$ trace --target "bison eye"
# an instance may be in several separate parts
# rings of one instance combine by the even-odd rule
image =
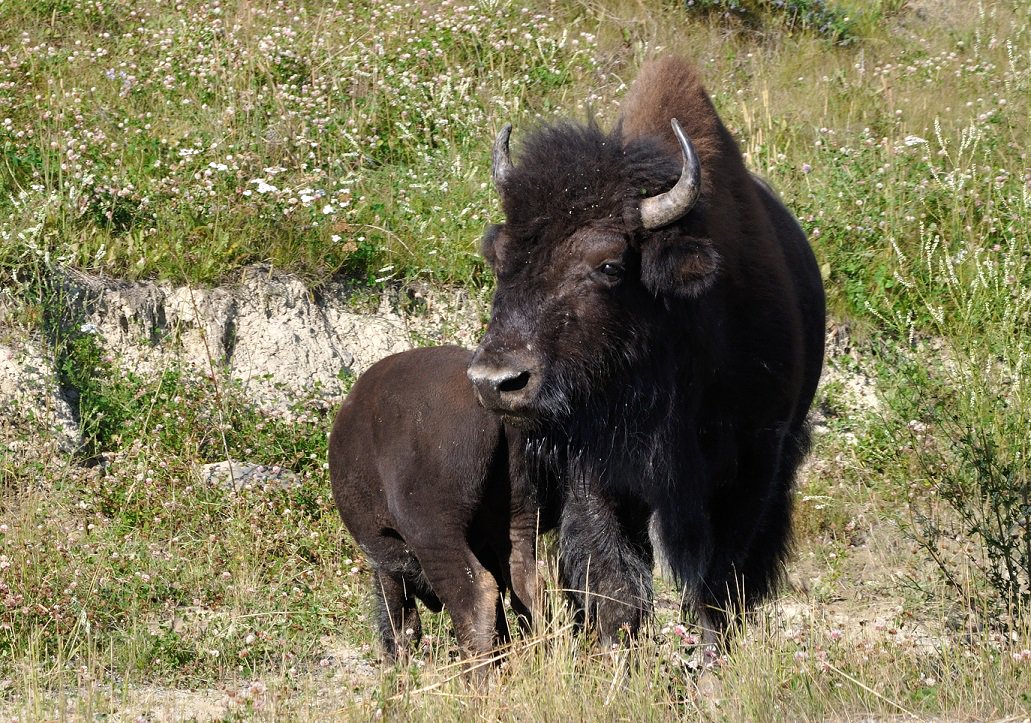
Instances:
[[[623,277],[625,269],[622,264],[614,262],[605,262],[598,267],[597,271],[612,280],[617,280]]]

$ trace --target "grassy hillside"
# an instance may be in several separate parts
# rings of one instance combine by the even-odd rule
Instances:
[[[7,0],[0,4],[0,296],[10,310],[0,340],[15,327],[47,333],[64,380],[79,391],[84,448],[65,452],[18,408],[0,418],[0,711],[27,720],[172,710],[178,717],[400,719],[850,719],[869,716],[1000,719],[1031,711],[1031,501],[1031,231],[1031,5],[1022,1],[876,0],[867,3],[580,0],[457,3]],[[636,650],[598,651],[571,633],[563,610],[529,643],[517,646],[487,690],[457,681],[446,617],[434,621],[424,655],[402,670],[378,669],[367,615],[366,562],[338,524],[323,465],[330,410],[302,397],[282,416],[260,414],[231,382],[170,367],[156,379],[127,373],[90,332],[54,324],[66,314],[53,271],[66,265],[114,276],[219,284],[253,262],[300,274],[314,285],[339,274],[376,291],[412,282],[490,289],[491,277],[475,252],[479,233],[500,214],[489,180],[490,146],[497,127],[514,122],[513,144],[543,118],[596,116],[608,123],[641,61],[663,51],[693,57],[752,168],[772,182],[807,230],[823,269],[833,320],[827,377],[818,396],[814,453],[798,484],[796,551],[783,597],[760,614],[725,661],[700,678],[692,635],[663,592],[655,624]],[[241,491],[199,480],[196,466],[228,458],[266,464],[283,480]]]

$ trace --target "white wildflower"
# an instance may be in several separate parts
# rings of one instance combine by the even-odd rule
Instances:
[[[256,184],[256,191],[261,194],[277,192],[279,189],[273,185],[269,184],[263,179],[254,179],[249,183]]]

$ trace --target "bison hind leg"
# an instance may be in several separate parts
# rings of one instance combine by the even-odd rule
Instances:
[[[495,626],[498,644],[506,645],[512,642],[512,632],[509,625],[504,603],[503,596],[499,593],[495,605]]]
[[[699,592],[696,607],[700,621],[714,629],[719,638],[738,625],[764,601],[772,596],[781,580],[792,541],[792,491],[796,470],[808,450],[808,428],[803,423],[774,442],[756,445],[742,453],[744,474],[754,479],[768,478],[761,505],[753,500],[751,505],[741,503],[742,495],[718,508],[720,519],[715,548],[724,552],[713,557]]]
[[[402,659],[411,653],[422,637],[422,625],[416,601],[416,592],[406,584],[406,579],[399,574],[377,569],[373,576],[373,586],[372,593],[376,609],[380,639],[385,658],[392,662]]]
[[[789,555],[792,543],[792,493],[797,469],[808,452],[810,442],[808,425],[803,424],[793,433],[786,434],[781,451],[776,479],[765,516],[745,559],[739,569],[745,584],[745,606],[750,608],[773,593],[781,581],[784,565]]]

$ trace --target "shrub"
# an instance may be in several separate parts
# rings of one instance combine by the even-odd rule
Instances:
[[[856,34],[853,21],[844,10],[824,0],[686,0],[686,6],[691,11],[742,23],[748,27],[759,28],[777,23],[781,24],[789,31],[801,30],[814,32],[837,43],[848,44],[855,40]]]
[[[1031,479],[1028,470],[1031,439],[1031,241],[1025,222],[1031,200],[1026,187],[980,162],[979,144],[989,140],[990,130],[969,128],[959,149],[950,149],[939,133],[940,163],[931,167],[932,176],[958,210],[974,198],[990,198],[992,203],[979,203],[978,223],[991,230],[971,237],[962,225],[922,227],[917,253],[906,253],[895,243],[895,284],[886,295],[890,309],[880,317],[899,334],[899,344],[885,355],[884,373],[891,385],[890,406],[896,415],[898,452],[913,476],[911,532],[951,585],[965,589],[970,567],[987,587],[986,608],[1009,618],[1031,603]]]

